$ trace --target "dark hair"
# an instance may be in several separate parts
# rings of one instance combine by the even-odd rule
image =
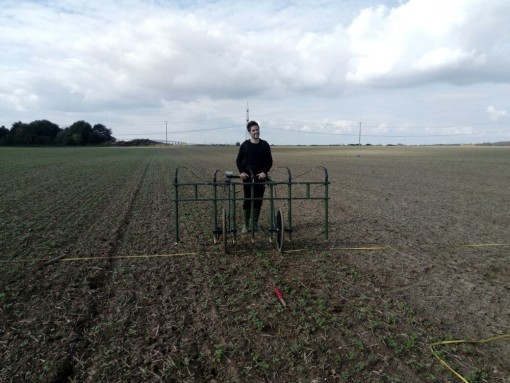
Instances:
[[[251,128],[251,127],[256,126],[260,128],[259,124],[255,121],[249,121],[247,124],[247,131],[250,132]]]

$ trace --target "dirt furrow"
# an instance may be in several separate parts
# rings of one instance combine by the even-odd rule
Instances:
[[[72,342],[67,345],[67,355],[51,380],[52,383],[67,382],[72,379],[75,372],[76,361],[75,356],[81,350],[87,348],[86,339],[86,334],[90,329],[101,312],[103,307],[107,306],[110,298],[105,288],[111,282],[111,276],[115,261],[112,257],[116,252],[118,246],[130,221],[133,210],[134,202],[137,198],[151,162],[150,159],[145,166],[135,187],[129,200],[126,205],[122,215],[111,235],[110,239],[102,249],[100,256],[107,259],[94,275],[87,279],[88,285],[91,292],[88,301],[82,309],[86,314],[76,323],[73,331],[76,335]],[[92,232],[96,227],[92,227],[87,236],[94,237]],[[110,219],[109,212],[106,212],[105,220]]]

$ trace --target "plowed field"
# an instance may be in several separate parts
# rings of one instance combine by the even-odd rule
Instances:
[[[161,148],[0,148],[0,382],[425,382],[455,382],[462,381],[436,359],[429,347],[431,343],[457,339],[478,340],[510,334],[510,150],[506,148],[460,147],[272,147],[275,167],[287,166],[299,180],[321,180],[321,175],[308,170],[321,165],[329,171],[329,241],[323,239],[324,204],[319,201],[298,201],[293,207],[293,236],[282,255],[273,249],[266,232],[257,232],[254,244],[246,234],[224,254],[222,244],[213,245],[211,204],[195,202],[182,203],[179,214],[181,242],[176,242],[174,227],[173,181],[176,167],[184,165],[204,180],[211,180],[215,170],[235,170],[236,147],[187,147]],[[437,345],[434,352],[469,382],[510,382],[510,338],[499,338],[483,343]],[[288,305],[284,307],[274,294],[275,287],[281,290]],[[267,228],[267,202],[261,224]]]

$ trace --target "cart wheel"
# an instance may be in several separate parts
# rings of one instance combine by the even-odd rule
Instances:
[[[222,218],[222,227],[223,233],[222,231],[223,237],[223,248],[225,254],[227,251],[227,216],[226,209],[223,209]]]
[[[283,252],[284,233],[284,229],[283,216],[281,211],[280,209],[276,211],[275,216],[274,223],[275,221],[275,230],[276,240],[275,242],[276,248],[279,252]]]

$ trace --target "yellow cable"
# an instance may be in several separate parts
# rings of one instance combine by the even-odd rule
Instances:
[[[381,250],[394,249],[394,247],[388,246],[375,246],[373,247],[347,247],[333,248],[328,249],[330,250]]]
[[[347,247],[329,248],[329,250],[384,250],[397,249],[401,249],[404,247],[390,246],[373,246],[371,247]],[[496,244],[493,243],[489,244],[467,244],[451,245],[448,246],[452,247],[487,247],[506,246],[510,246],[507,244]],[[411,248],[414,246],[410,246]]]
[[[189,255],[196,255],[199,253],[193,252],[188,253],[172,254],[142,255],[134,255],[102,257],[85,257],[63,258],[57,260],[59,261],[79,261],[88,260],[111,259],[147,258],[166,257]],[[386,250],[397,249],[400,247],[388,246],[374,246],[370,247],[346,247],[330,248],[326,250],[356,250],[363,251]],[[498,244],[492,243],[490,244],[468,244],[450,245],[453,247],[487,247],[506,246],[510,246],[510,244]],[[0,263],[8,263],[39,262],[42,260],[36,259],[21,259],[19,260],[0,260]],[[299,249],[285,250],[285,253],[299,252],[309,250],[311,249],[303,248],[305,249]],[[238,254],[238,252],[233,252],[234,254]]]
[[[168,257],[179,256],[192,255],[196,255],[199,253],[193,252],[188,253],[184,253],[166,254],[142,255],[135,255],[115,256],[93,257],[83,257],[67,258],[63,258],[59,261],[80,261],[89,260],[112,259],[120,259],[141,258],[145,258]]]
[[[453,340],[436,342],[429,345],[432,355],[444,366],[449,370],[458,378],[464,383],[469,383],[469,381],[467,380],[450,366],[441,358],[437,354],[434,349],[435,346],[453,344],[480,344],[492,342],[499,340],[505,339],[506,338],[510,338],[510,334],[506,334],[504,335],[498,336],[480,340]]]
[[[458,247],[486,247],[503,246],[509,246],[505,244],[467,244],[465,245],[458,245]]]

